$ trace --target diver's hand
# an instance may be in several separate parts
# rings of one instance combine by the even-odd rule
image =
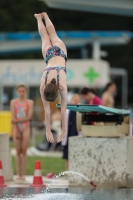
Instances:
[[[58,143],[65,139],[66,133],[66,131],[62,131],[62,132],[57,139],[57,143]]]
[[[47,130],[46,133],[46,137],[48,142],[53,143],[54,142],[54,138],[52,132],[49,130]]]

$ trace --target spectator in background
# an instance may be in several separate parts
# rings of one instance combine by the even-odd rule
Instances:
[[[95,95],[95,90],[90,88],[84,87],[84,89],[83,87],[81,91],[80,94],[81,92],[81,97],[85,100],[87,104],[94,105],[102,105],[102,101],[99,97]]]
[[[67,160],[66,161],[66,170],[68,170],[68,142],[69,142],[68,138],[72,136],[77,136],[78,134],[76,124],[76,113],[75,111],[71,111],[67,109],[66,111],[67,119],[67,133],[66,138],[62,141],[63,151],[63,159]],[[79,104],[80,102],[80,96],[78,94],[74,94],[76,95],[73,95],[71,99],[70,104]]]
[[[11,101],[10,107],[12,115],[13,133],[13,139],[16,150],[16,161],[17,179],[20,180],[25,180],[26,165],[27,161],[27,156],[26,152],[29,144],[30,138],[30,121],[32,117],[33,111],[33,101],[29,99],[26,98],[27,91],[27,87],[24,85],[19,85],[16,90],[17,92],[18,98]]]
[[[116,92],[117,91],[116,84],[112,82],[111,82],[107,84],[105,88],[105,91],[102,96],[102,101],[104,106],[110,107],[114,107],[115,102],[114,97],[114,95]]]

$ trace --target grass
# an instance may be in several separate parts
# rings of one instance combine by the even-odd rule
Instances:
[[[36,160],[40,160],[41,164],[42,171],[42,175],[45,175],[50,172],[57,174],[63,171],[65,171],[65,160],[61,159],[63,158],[55,157],[46,157],[34,156],[32,157],[28,157],[27,162],[26,176],[27,175],[33,175],[34,173],[34,168]],[[12,162],[14,174],[16,174],[16,170],[15,157],[12,157]]]
[[[27,164],[26,175],[33,175],[34,173],[34,168],[36,160],[40,160],[41,161],[42,173],[44,175],[45,175],[50,172],[52,172],[56,174],[60,173],[60,172],[65,170],[65,162],[62,158],[58,157],[49,157],[35,156],[31,157],[30,155],[27,160]],[[42,134],[38,134],[36,137],[36,146],[42,142],[44,138],[44,135]],[[15,158],[13,155],[12,159],[13,171],[15,175],[16,173],[16,167]],[[15,148],[14,145],[13,141],[10,141],[10,148]],[[31,140],[29,146],[30,147],[31,145]]]

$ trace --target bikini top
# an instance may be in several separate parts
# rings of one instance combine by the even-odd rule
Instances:
[[[67,58],[65,54],[61,48],[57,46],[52,46],[54,47],[50,47],[47,51],[45,60],[47,65],[48,62],[52,57],[59,56],[63,57],[65,60],[66,62],[67,60]]]
[[[59,75],[60,70],[64,70],[65,74],[66,72],[66,67],[58,66],[54,67],[51,67],[45,68],[44,72],[45,71],[46,71],[45,82],[45,86],[47,83],[48,75],[51,70],[56,70],[57,72],[57,85],[59,86],[60,73]]]

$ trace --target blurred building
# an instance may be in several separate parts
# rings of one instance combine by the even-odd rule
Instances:
[[[44,69],[44,61],[42,60],[9,60],[5,61],[1,61],[0,64],[1,67],[0,74],[1,96],[4,101],[2,102],[7,104],[8,106],[11,99],[16,97],[16,90],[15,92],[16,85],[21,84],[26,84],[28,87],[28,95],[30,99],[31,97],[34,101],[39,102],[40,97],[39,90],[40,82]],[[110,68],[108,62],[100,60],[94,60],[84,59],[76,60],[72,59],[74,60],[69,60],[67,64],[67,84],[69,89],[73,90],[76,88],[80,88],[85,86],[89,86],[97,88],[102,88],[106,85],[110,78]]]
[[[63,40],[66,45],[68,50],[71,49],[78,48],[80,52],[80,59],[74,60],[70,60],[68,57],[67,70],[67,81],[68,87],[70,91],[77,92],[79,87],[89,86],[102,89],[111,78],[111,77],[115,78],[118,76],[122,76],[122,107],[127,106],[127,75],[126,70],[122,69],[117,69],[117,66],[110,67],[109,63],[101,59],[102,58],[107,56],[108,52],[103,51],[101,50],[102,46],[123,45],[127,44],[131,39],[133,37],[133,33],[129,31],[58,31],[57,33],[59,37]],[[15,97],[15,86],[20,83],[25,83],[29,88],[29,98],[32,98],[34,101],[41,102],[40,98],[39,89],[40,80],[45,66],[43,59],[41,60],[16,60],[0,61],[0,85],[1,110],[3,104],[8,106],[11,99]],[[41,52],[41,40],[39,34],[36,32],[19,32],[15,33],[0,33],[0,55],[5,55],[20,54],[24,52]],[[92,47],[91,59],[88,59],[90,53],[86,47],[87,45],[91,45]]]

